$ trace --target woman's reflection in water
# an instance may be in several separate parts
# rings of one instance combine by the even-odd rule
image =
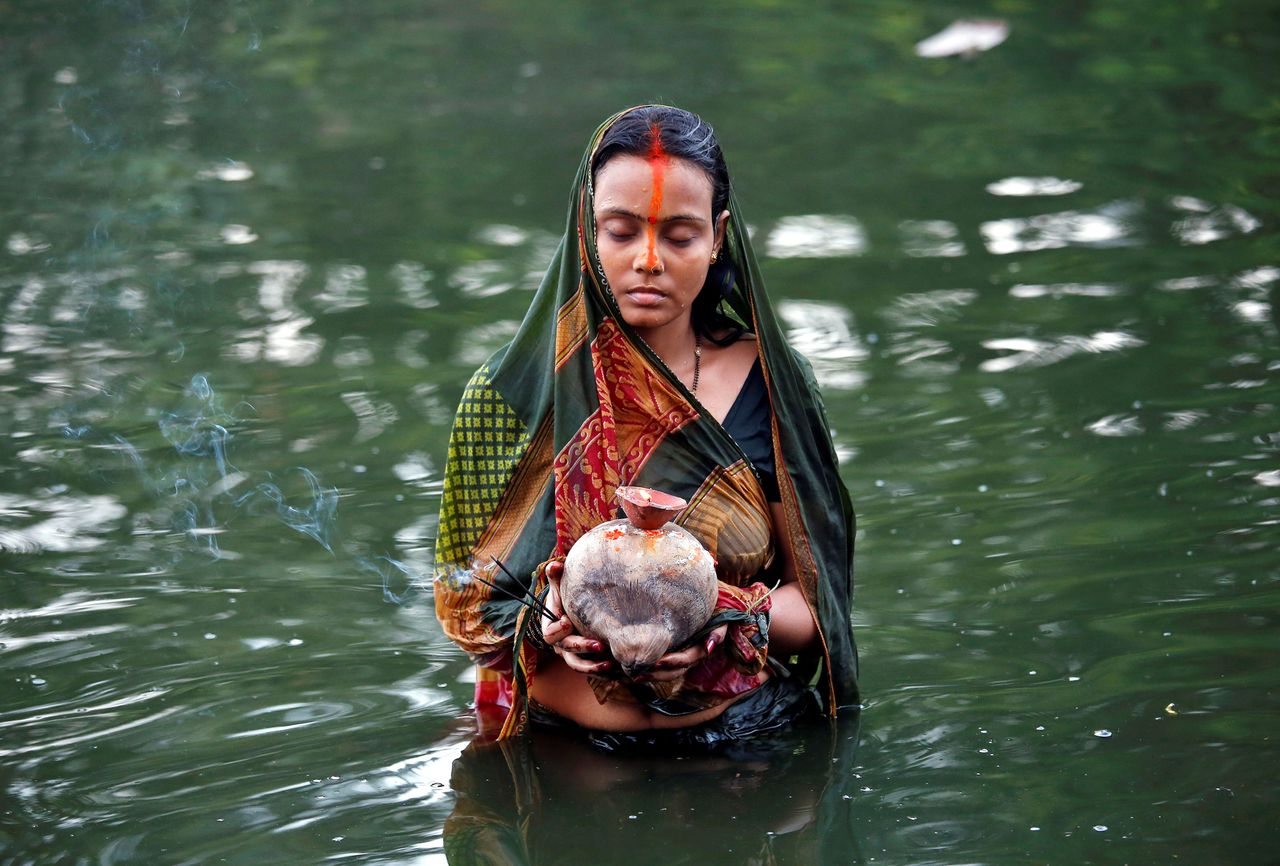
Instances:
[[[444,846],[449,864],[619,864],[735,862],[746,864],[809,864],[862,862],[852,831],[852,796],[860,782],[854,774],[859,722],[856,713],[835,722],[818,722],[736,744],[711,754],[680,756],[603,752],[575,733],[545,728],[501,743],[477,738],[458,759],[451,774],[456,806],[444,826]]]

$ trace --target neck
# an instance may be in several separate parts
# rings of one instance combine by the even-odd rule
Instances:
[[[637,333],[670,370],[678,376],[685,374],[686,379],[691,375],[693,359],[692,353],[695,342],[695,332],[689,319],[679,323],[674,322],[661,328],[637,330]]]

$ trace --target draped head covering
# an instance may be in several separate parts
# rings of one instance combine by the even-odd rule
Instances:
[[[640,111],[658,123],[669,106],[641,106],[616,114],[597,129],[583,157],[573,187],[564,237],[513,340],[480,366],[466,387],[451,434],[437,540],[434,591],[436,611],[447,635],[485,667],[509,674],[516,704],[503,729],[506,736],[522,727],[521,697],[536,667],[537,653],[523,635],[532,615],[521,600],[543,587],[545,564],[563,556],[582,533],[618,514],[613,494],[620,485],[640,484],[690,499],[690,505],[677,521],[699,535],[691,521],[715,524],[716,492],[751,491],[755,481],[749,462],[734,440],[622,318],[596,251],[592,166],[605,134],[624,116]],[[723,293],[722,309],[755,335],[772,412],[774,461],[785,524],[774,531],[790,535],[800,587],[820,629],[822,655],[800,663],[805,674],[820,666],[829,711],[858,702],[856,651],[851,628],[853,512],[839,473],[824,409],[810,366],[787,342],[768,299],[736,200],[729,191],[726,239],[720,254],[722,284],[703,289]]]

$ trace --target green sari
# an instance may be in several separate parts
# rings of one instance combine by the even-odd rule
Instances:
[[[527,717],[527,692],[539,655],[525,634],[534,616],[517,598],[543,589],[546,563],[562,557],[581,533],[616,516],[615,488],[633,483],[681,496],[691,503],[677,519],[716,554],[715,528],[733,525],[736,513],[768,511],[753,470],[739,446],[622,319],[596,252],[591,165],[599,142],[621,113],[598,128],[581,162],[573,189],[565,235],[514,339],[478,369],[465,389],[451,436],[436,548],[434,607],[446,634],[480,663],[476,705],[509,705],[501,736],[522,731]],[[822,401],[809,364],[789,347],[770,304],[733,194],[723,253],[731,257],[736,279],[722,306],[755,335],[773,415],[773,451],[785,526],[775,530],[790,535],[800,587],[820,629],[822,651],[793,665],[804,678],[821,671],[821,692],[830,713],[858,702],[857,659],[851,626],[853,512],[840,476]],[[740,585],[754,576],[721,574],[721,580]]]

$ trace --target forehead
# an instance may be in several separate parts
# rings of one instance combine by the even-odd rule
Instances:
[[[661,211],[665,213],[686,212],[709,216],[711,210],[712,184],[706,172],[692,162],[674,157],[655,162],[643,157],[632,155],[620,155],[611,159],[598,170],[594,182],[596,211],[606,208],[622,208],[638,214],[648,214],[651,203],[655,201],[655,185],[661,189]]]

